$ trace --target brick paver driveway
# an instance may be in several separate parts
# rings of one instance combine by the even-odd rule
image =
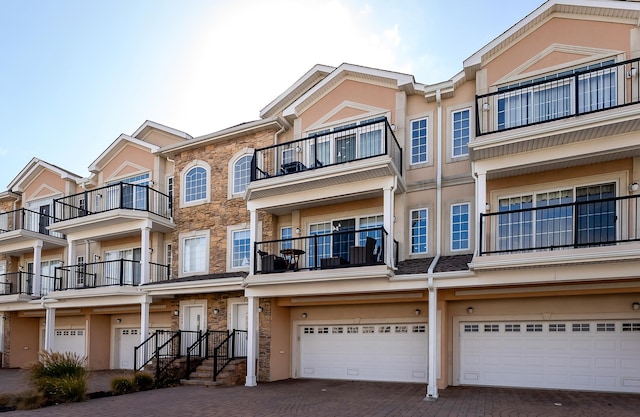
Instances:
[[[234,417],[259,416],[264,417],[281,416],[357,416],[378,417],[382,416],[413,417],[419,416],[450,417],[563,416],[599,417],[608,416],[623,417],[640,416],[640,395],[593,393],[549,390],[532,390],[466,387],[451,387],[440,392],[440,398],[434,402],[424,402],[425,385],[321,380],[289,380],[272,383],[263,383],[253,388],[241,387],[221,388],[178,387],[92,400],[82,403],[55,406],[31,411],[17,411],[8,413],[6,417],[39,416],[116,416],[120,417],[167,416],[215,416]]]

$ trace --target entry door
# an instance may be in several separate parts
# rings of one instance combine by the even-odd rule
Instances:
[[[349,248],[355,245],[355,219],[346,219],[333,221],[332,225],[333,237],[333,256],[337,256],[349,261]]]
[[[184,318],[183,329],[184,331],[181,338],[182,342],[183,353],[186,354],[186,350],[196,341],[200,333],[206,330],[206,319],[203,305],[191,305],[184,308]]]
[[[248,331],[248,304],[233,304],[233,316],[232,321],[234,330]],[[234,356],[242,356],[246,354],[247,338],[248,333],[242,333],[236,337],[234,352]]]

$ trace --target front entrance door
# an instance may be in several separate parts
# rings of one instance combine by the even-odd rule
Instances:
[[[200,334],[206,330],[206,319],[204,305],[189,305],[184,307],[184,319],[181,340],[182,341],[183,353],[186,354],[186,350],[197,340]]]
[[[233,304],[233,316],[232,321],[233,329],[243,331],[236,336],[233,355],[236,357],[239,356],[244,356],[246,353],[248,324],[248,304],[243,303],[241,304]]]
[[[50,205],[46,204],[48,205],[43,205],[39,207],[40,216],[39,217],[39,233],[44,234],[49,234],[49,230],[48,232],[47,227],[50,223]]]

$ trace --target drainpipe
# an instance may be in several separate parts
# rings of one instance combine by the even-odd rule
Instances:
[[[442,162],[443,164],[442,115],[441,90],[439,88],[436,92],[437,112],[437,126],[436,137],[437,149],[436,172],[436,253],[428,269],[428,378],[427,393],[424,401],[434,401],[438,398],[437,377],[437,348],[438,344],[437,321],[437,290],[434,286],[433,277],[433,273],[441,255],[442,225]]]

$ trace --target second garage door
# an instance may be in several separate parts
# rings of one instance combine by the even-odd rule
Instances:
[[[71,352],[76,354],[81,357],[86,357],[85,349],[86,345],[85,340],[85,333],[84,329],[55,329],[54,350],[58,352]]]
[[[460,323],[460,365],[459,384],[543,388],[630,392],[640,392],[640,322],[616,321],[609,320],[601,321],[498,322]]]
[[[303,326],[299,327],[300,355],[299,376],[305,378],[315,378],[407,382],[427,382],[427,324],[397,324],[359,325],[331,325]]]

